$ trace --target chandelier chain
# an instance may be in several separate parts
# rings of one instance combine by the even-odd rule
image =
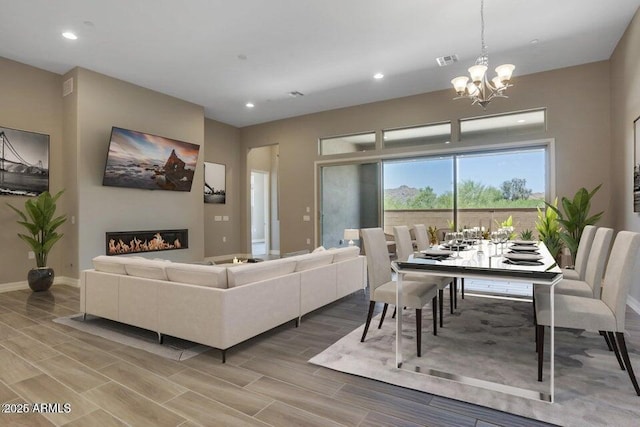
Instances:
[[[477,59],[476,64],[483,65],[488,65],[488,50],[485,41],[485,31],[484,8],[484,0],[481,0],[481,8],[480,12],[481,24],[481,56]]]

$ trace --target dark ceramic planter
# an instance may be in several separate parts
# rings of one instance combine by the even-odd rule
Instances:
[[[47,291],[51,287],[53,283],[54,277],[54,272],[52,268],[45,267],[39,268],[31,269],[28,274],[28,283],[30,288],[35,292]]]

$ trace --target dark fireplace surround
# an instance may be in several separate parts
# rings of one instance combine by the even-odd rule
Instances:
[[[169,250],[184,249],[188,249],[188,229],[180,229],[176,230],[166,230],[132,231],[106,232],[106,255],[117,255],[148,252],[153,252]]]

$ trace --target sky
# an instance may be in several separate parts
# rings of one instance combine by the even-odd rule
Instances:
[[[527,187],[535,193],[545,191],[545,149],[530,150],[499,154],[491,153],[467,155],[458,157],[458,175],[460,181],[471,180],[499,188],[502,182],[516,178],[525,178]],[[436,194],[441,194],[452,189],[452,161],[450,157],[441,159],[436,158],[384,162],[384,189],[397,188],[402,185],[417,188],[432,187]]]

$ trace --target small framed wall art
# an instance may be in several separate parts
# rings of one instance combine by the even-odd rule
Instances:
[[[49,189],[49,135],[15,129],[0,127],[0,195],[12,195],[35,196]]]
[[[204,162],[204,203],[222,204],[226,204],[226,166],[222,164],[208,162]]]
[[[634,181],[633,186],[633,198],[634,212],[640,213],[640,116],[634,120],[634,173],[633,177]]]

